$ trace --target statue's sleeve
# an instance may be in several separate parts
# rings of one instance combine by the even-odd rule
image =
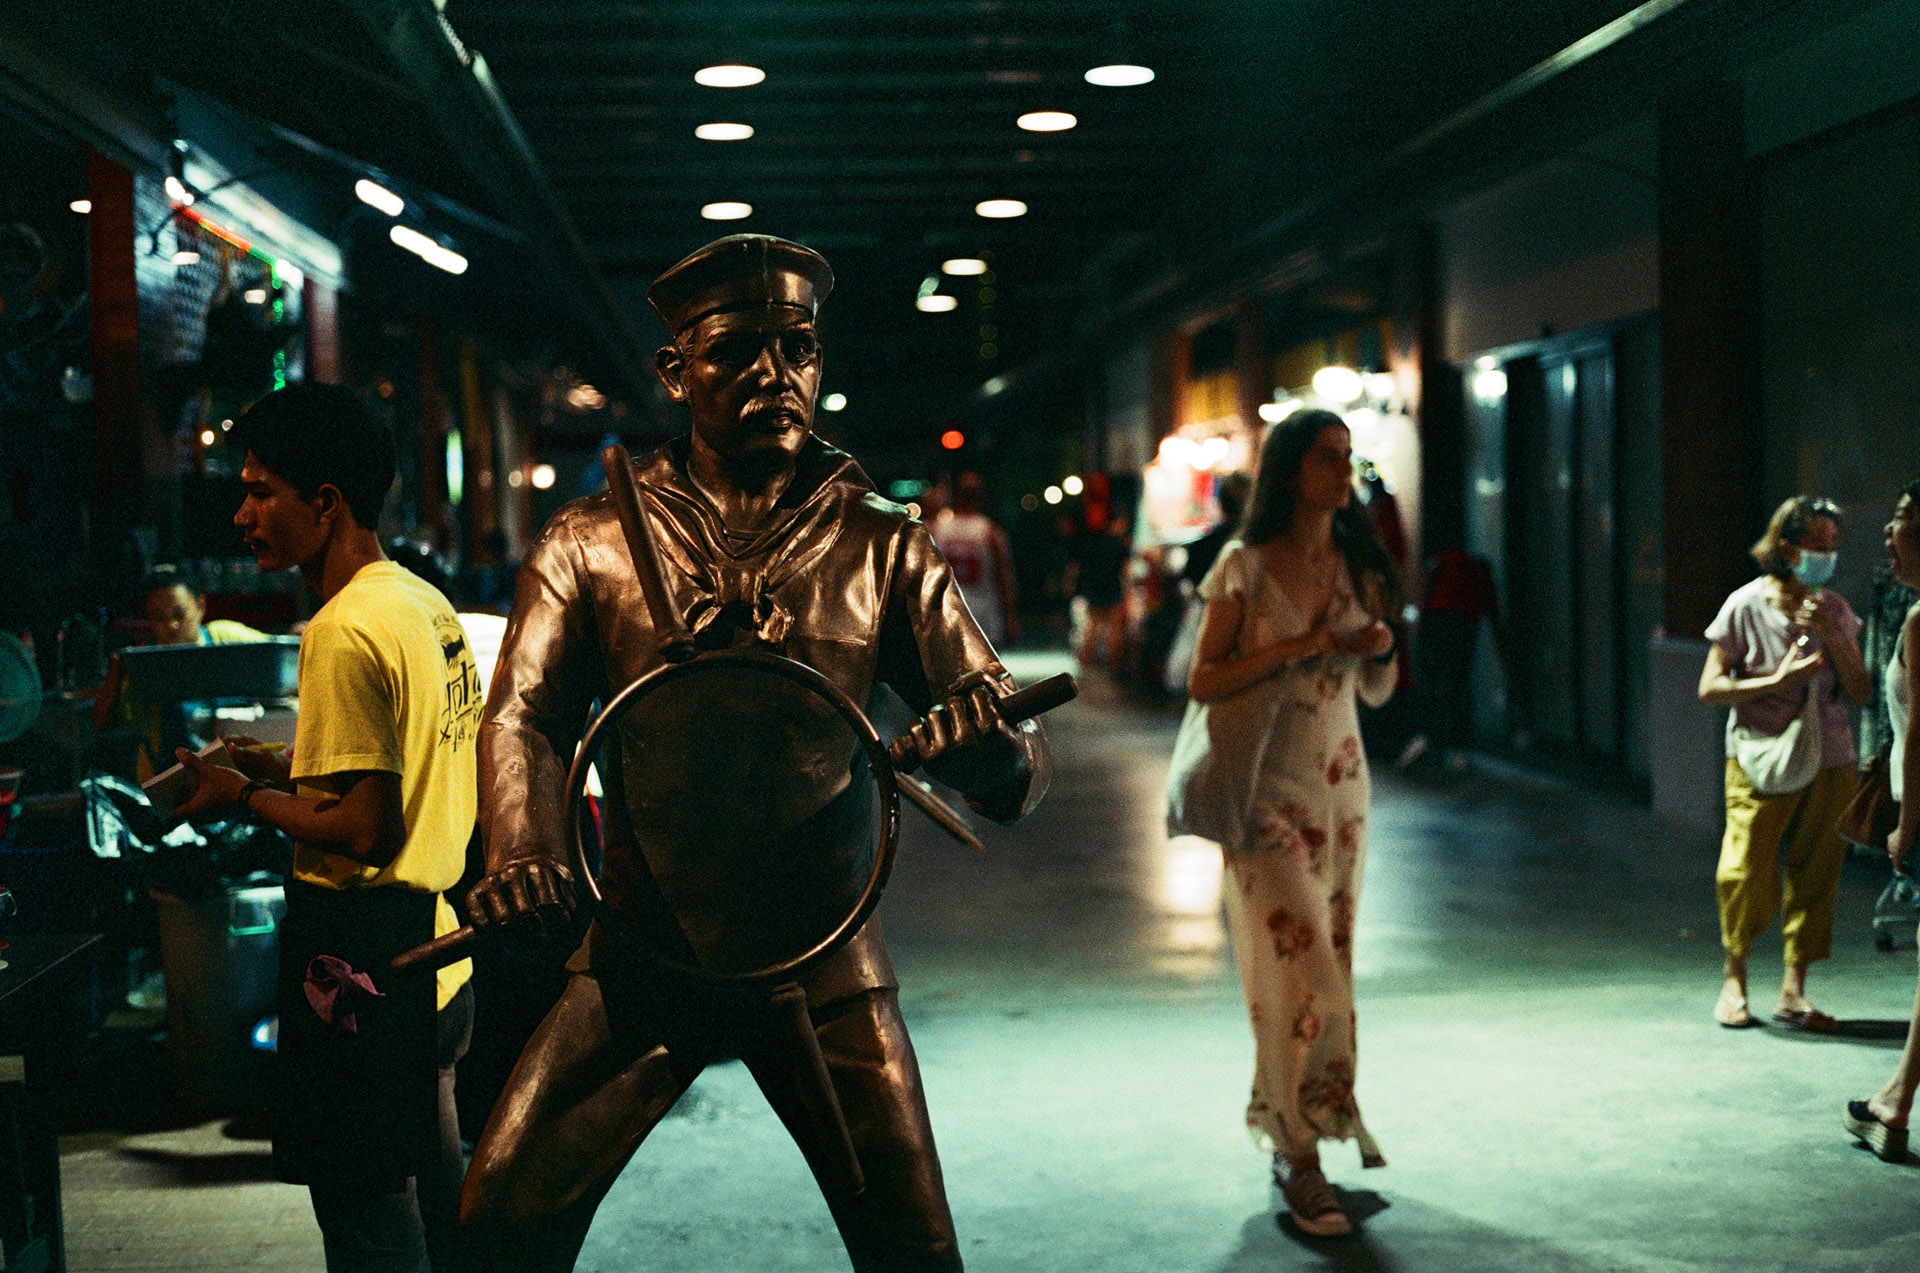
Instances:
[[[572,756],[603,677],[584,559],[573,518],[564,510],[552,520],[518,571],[514,606],[498,658],[479,739],[480,815],[488,868],[493,871],[506,862],[534,857],[566,861],[564,813],[565,782]]]
[[[896,541],[878,673],[918,714],[985,681],[1003,696],[1017,687],[968,610],[954,576],[923,524],[909,521]],[[988,780],[963,793],[972,808],[996,822],[1014,822],[1037,803],[1051,780],[1050,750],[1038,722],[1028,721],[1013,729],[1017,743]]]

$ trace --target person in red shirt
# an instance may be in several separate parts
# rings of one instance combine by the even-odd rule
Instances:
[[[952,506],[928,517],[928,529],[951,570],[969,609],[982,632],[997,649],[1019,638],[1014,571],[1007,537],[1001,527],[983,512],[984,482],[980,474],[970,471],[961,473],[953,485]]]
[[[1491,625],[1497,648],[1503,648],[1499,625],[1498,595],[1492,570],[1487,561],[1455,546],[1439,553],[1430,564],[1431,587],[1420,613],[1414,647],[1414,684],[1421,726],[1400,756],[1397,767],[1405,768],[1431,752],[1452,770],[1465,767],[1462,752],[1472,737],[1471,675],[1482,619]]]

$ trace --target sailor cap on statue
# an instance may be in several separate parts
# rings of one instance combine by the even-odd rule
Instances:
[[[778,237],[756,234],[736,234],[716,240],[695,251],[660,275],[648,290],[646,299],[667,329],[676,335],[701,318],[717,312],[777,304],[802,308],[812,317],[833,286],[832,270],[824,258],[807,247]]]

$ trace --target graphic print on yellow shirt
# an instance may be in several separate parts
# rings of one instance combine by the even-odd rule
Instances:
[[[461,877],[477,803],[476,751],[484,694],[465,634],[450,603],[440,592],[396,563],[381,561],[364,566],[313,618],[302,636],[299,666],[300,708],[291,772],[303,795],[338,794],[339,776],[372,770],[399,774],[407,839],[393,862],[379,868],[304,843],[295,845],[294,877],[329,888],[398,887],[442,893]],[[471,973],[465,960],[440,972],[440,1000],[443,1005]],[[457,920],[443,896],[437,904],[436,935],[453,930]]]

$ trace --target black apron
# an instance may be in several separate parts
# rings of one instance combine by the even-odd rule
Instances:
[[[433,938],[437,894],[390,887],[333,890],[290,879],[286,885],[287,909],[281,925],[278,1000],[280,1013],[273,1120],[274,1159],[280,1180],[311,1185],[359,1185],[393,1191],[439,1159],[435,1018],[437,978],[429,971],[394,974],[387,969],[393,956]],[[381,996],[354,995],[355,1032],[322,1021],[304,990],[310,961],[321,955],[335,956],[371,978]]]

